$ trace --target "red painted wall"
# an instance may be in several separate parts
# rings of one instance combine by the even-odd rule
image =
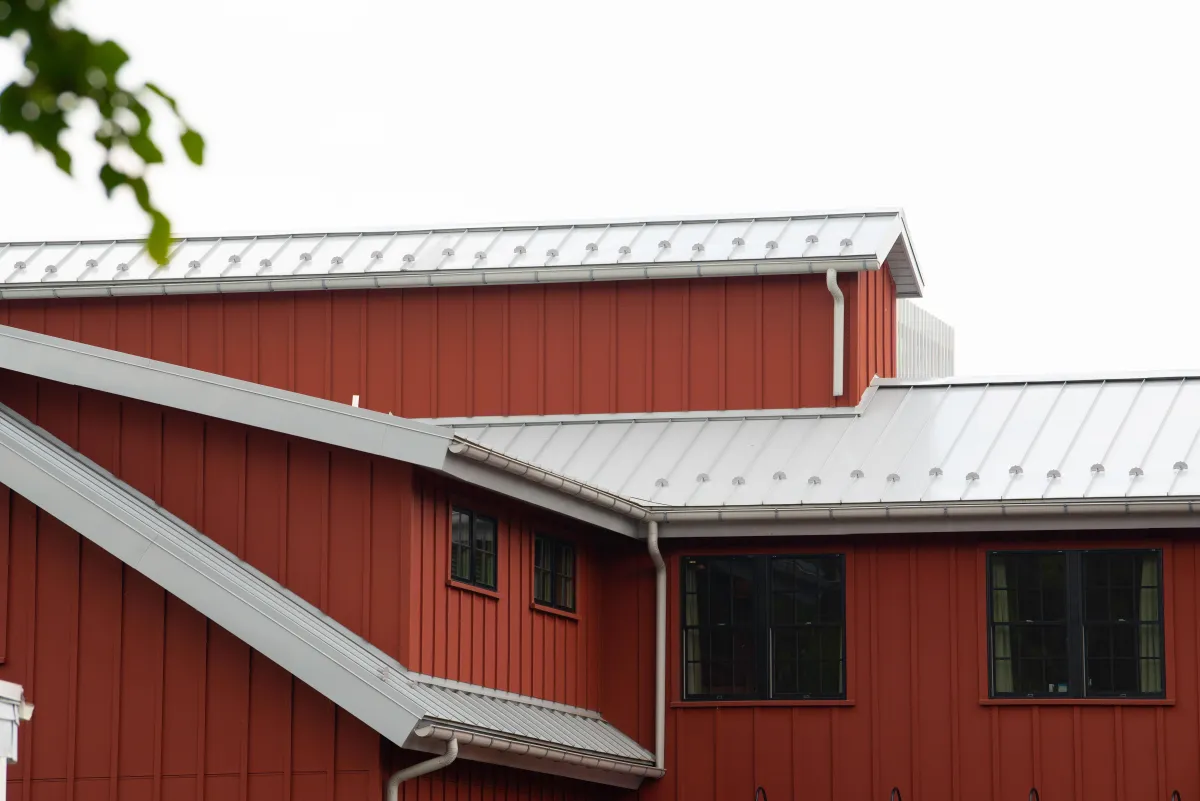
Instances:
[[[595,708],[599,693],[595,651],[601,611],[599,577],[591,568],[591,552],[604,546],[582,528],[424,473],[416,483],[409,465],[0,370],[0,399],[414,670]],[[0,485],[0,572],[9,586],[0,599],[0,678],[21,683],[38,710],[33,723],[22,728],[21,762],[10,770],[11,797],[23,799],[379,798],[383,755],[397,751],[362,724],[169,594]],[[447,587],[450,499],[496,514],[501,523],[498,599]],[[577,540],[579,613],[574,619],[532,609],[532,540],[534,529]],[[541,795],[595,797],[587,785],[492,768],[486,780]],[[486,774],[463,769],[472,783]]]
[[[604,550],[616,535],[595,531],[504,498],[423,472],[419,473],[411,528],[413,553],[427,556],[411,562],[414,572],[406,576],[407,592],[404,603],[412,619],[411,639],[400,661],[421,673],[478,684],[591,709],[598,707],[601,675],[597,663],[600,622],[608,613],[602,596],[601,575],[592,567],[595,554]],[[498,519],[497,591],[484,593],[449,582],[450,506],[455,503]],[[535,532],[574,542],[576,550],[576,614],[568,616],[533,606],[533,544]]]
[[[498,287],[175,296],[109,299],[0,301],[1,323],[348,403],[356,393],[364,407],[408,417],[813,407],[856,404],[872,374],[895,374],[894,285],[885,271],[840,275],[847,306],[845,396],[832,397],[832,301],[822,276],[787,276]]]
[[[1060,538],[1072,547],[1096,543],[1163,548],[1168,701],[1164,702],[1067,702],[996,704],[987,702],[984,553],[1020,540],[932,536],[904,541],[865,538],[754,542],[715,547],[707,542],[670,542],[671,564],[667,777],[643,787],[645,798],[699,801],[752,798],[756,786],[764,786],[772,800],[886,799],[892,786],[921,801],[971,799],[1023,801],[1035,785],[1043,798],[1079,801],[1139,801],[1167,797],[1176,789],[1187,799],[1200,794],[1200,664],[1197,651],[1200,617],[1200,545],[1192,531],[1138,534],[1123,541],[1102,536]],[[847,702],[680,703],[678,576],[679,554],[835,551],[847,554],[848,648]],[[637,609],[638,651],[652,655],[652,597],[645,592],[647,573],[631,561],[626,571],[629,593],[615,588],[611,597]],[[629,717],[643,733],[652,725],[652,688],[642,687],[637,715]],[[1033,534],[1024,543],[1045,543],[1050,537]]]

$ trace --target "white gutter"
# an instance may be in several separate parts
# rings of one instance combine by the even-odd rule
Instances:
[[[456,436],[449,446],[450,452],[524,477],[530,481],[544,485],[621,514],[640,520],[648,518],[649,512],[639,505],[616,495],[514,459]]]
[[[1141,500],[1056,500],[936,503],[882,504],[763,507],[758,506],[690,509],[678,507],[653,511],[652,518],[661,522],[772,521],[810,522],[860,520],[870,521],[932,519],[975,519],[991,517],[1031,517],[1068,516],[1085,517],[1165,514],[1170,515],[1200,514],[1200,499],[1156,498]]]
[[[657,767],[584,754],[564,749],[529,743],[514,739],[466,731],[435,724],[419,726],[413,733],[417,737],[437,739],[501,751],[604,771],[659,779],[665,772]]]
[[[525,269],[517,267],[401,271],[370,273],[330,274],[267,279],[257,277],[58,282],[54,283],[0,284],[0,299],[103,297],[388,288],[499,285],[657,279],[817,274],[829,271],[856,272],[881,269],[876,258],[853,257],[806,260],[795,259],[737,262],[684,262],[596,267],[541,267]]]
[[[666,566],[659,547],[658,522],[650,519],[647,526],[647,540],[648,550],[655,567],[655,761],[655,765],[660,769],[665,769],[665,716],[666,646],[666,609],[667,579]]]
[[[842,397],[844,390],[843,386],[844,366],[845,329],[844,318],[844,296],[837,283],[837,270],[829,269],[826,273],[826,281],[828,289],[833,298],[834,310],[833,335],[833,397]]]
[[[441,769],[453,763],[457,759],[459,749],[457,740],[452,737],[447,740],[445,753],[395,772],[389,779],[386,786],[386,801],[397,801],[399,792],[399,785],[406,781]]]

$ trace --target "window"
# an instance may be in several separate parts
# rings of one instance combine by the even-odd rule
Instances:
[[[1163,697],[1164,671],[1160,550],[1091,550],[1081,551],[992,552],[988,559],[991,690],[992,697]]]
[[[497,588],[496,550],[497,528],[496,520],[459,507],[454,507],[452,511],[451,576],[453,580],[492,590]]]
[[[537,534],[535,538],[534,597],[536,603],[566,611],[575,611],[575,551],[572,544]]]
[[[845,699],[845,607],[844,562],[842,555],[791,556],[686,557],[683,561],[683,648],[684,696],[686,700]]]

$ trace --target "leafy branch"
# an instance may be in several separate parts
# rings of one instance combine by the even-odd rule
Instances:
[[[180,126],[179,141],[190,162],[203,164],[204,138],[186,123],[174,98],[152,82],[131,86],[121,81],[119,73],[130,57],[115,41],[97,41],[63,21],[62,0],[0,0],[0,38],[7,38],[23,46],[24,73],[0,92],[0,129],[28,136],[36,148],[48,152],[60,170],[72,175],[72,157],[60,139],[70,126],[69,115],[84,104],[96,108],[100,119],[92,137],[105,150],[105,162],[98,175],[109,198],[120,186],[127,186],[150,219],[147,253],[160,264],[166,262],[171,236],[170,221],[154,203],[145,175],[146,167],[164,162],[164,155],[150,136],[152,113],[146,102],[161,101]]]

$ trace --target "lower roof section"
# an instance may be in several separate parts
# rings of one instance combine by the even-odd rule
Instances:
[[[789,509],[831,509],[907,508],[909,514],[973,505],[1065,505],[1116,499],[1132,502],[1200,498],[1200,378],[1185,375],[1088,379],[984,380],[909,383],[877,380],[856,410],[811,409],[634,416],[622,415],[434,421],[488,450],[641,505],[662,521],[697,515],[767,514]]]
[[[661,776],[651,754],[593,712],[480,687],[418,676],[276,582],[250,566],[11,409],[0,405],[0,482],[135,569],[314,688],[392,742],[402,746],[425,730],[458,733],[479,747],[534,756],[526,768],[557,773],[560,762],[585,770],[577,777],[624,786],[648,776]]]

